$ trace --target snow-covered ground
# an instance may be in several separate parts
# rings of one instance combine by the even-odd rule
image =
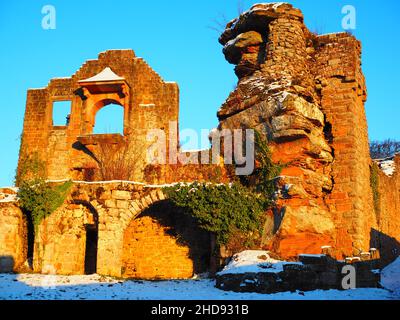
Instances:
[[[357,289],[345,291],[332,290],[326,291],[319,290],[310,292],[290,292],[271,294],[243,293],[227,292],[214,288],[215,281],[208,279],[197,280],[152,282],[148,281],[122,281],[97,275],[85,276],[60,276],[29,274],[12,275],[3,273],[0,277],[0,300],[7,299],[42,300],[47,299],[54,300],[96,300],[100,299],[111,300],[227,300],[385,300],[400,299],[400,291],[394,292],[383,289]]]
[[[386,289],[390,290],[396,295],[400,298],[400,257],[398,257],[395,261],[382,270],[381,283]]]
[[[55,300],[61,299],[66,300],[156,300],[400,300],[400,256],[397,260],[382,270],[381,283],[385,289],[375,289],[371,288],[342,291],[337,290],[302,292],[288,292],[272,294],[244,293],[227,292],[215,288],[215,281],[210,279],[200,279],[168,281],[125,281],[97,275],[83,276],[63,276],[32,274],[0,274],[0,300],[5,299],[42,300],[46,299]],[[265,270],[264,264],[270,264],[267,269],[271,268],[271,272],[275,272],[281,268],[284,262],[272,259],[265,251],[245,251],[234,256],[231,262],[223,272],[235,273],[240,270],[244,272],[257,272],[260,267]]]

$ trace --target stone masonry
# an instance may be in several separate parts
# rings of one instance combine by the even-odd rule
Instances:
[[[109,183],[83,183],[75,184],[64,206],[43,221],[38,228],[35,240],[34,271],[45,273],[70,274],[84,274],[90,268],[88,258],[93,250],[95,267],[95,271],[100,274],[122,277],[150,279],[189,278],[196,272],[204,272],[208,270],[207,261],[210,261],[210,235],[203,232],[181,212],[167,205],[163,205],[165,198],[161,188],[135,183],[111,182]],[[88,226],[97,233],[94,246],[88,242]]]
[[[44,162],[46,178],[52,183],[74,180],[72,189],[64,204],[52,214],[44,219],[35,231],[34,243],[29,246],[30,233],[25,216],[11,190],[0,192],[0,272],[19,271],[28,257],[28,247],[33,253],[33,270],[42,273],[74,274],[95,273],[119,277],[153,279],[186,278],[205,271],[216,271],[215,240],[212,235],[201,231],[195,223],[169,203],[161,190],[165,183],[201,181],[216,183],[232,181],[231,166],[198,164],[195,160],[189,164],[151,165],[144,158],[150,142],[145,138],[149,129],[163,129],[171,144],[178,146],[179,136],[172,133],[170,123],[174,122],[178,130],[179,93],[178,84],[165,81],[131,50],[110,50],[100,54],[97,60],[87,60],[72,77],[52,79],[46,88],[28,90],[18,169],[17,182],[23,179],[24,163],[27,158],[36,155]],[[274,179],[277,188],[275,207],[268,211],[262,243],[258,249],[270,250],[283,259],[297,260],[299,254],[321,254],[321,247],[330,248],[330,255],[337,259],[366,255],[378,249],[385,260],[391,260],[400,253],[400,175],[397,168],[391,176],[379,171],[377,188],[371,188],[371,169],[373,165],[369,152],[367,123],[364,106],[367,96],[365,82],[361,67],[361,43],[348,32],[317,36],[306,29],[302,12],[288,3],[256,4],[228,24],[220,39],[226,60],[234,65],[238,83],[218,112],[219,129],[257,129],[268,141],[274,162],[284,165],[281,174]],[[92,134],[97,112],[111,103],[120,105],[124,109],[123,134]],[[54,126],[52,120],[53,104],[58,101],[71,101],[71,112],[66,126]],[[110,173],[102,157],[117,154],[121,151],[124,170],[117,168],[114,173],[125,173],[124,177],[104,179],[104,175]],[[233,253],[228,245],[221,254],[229,256]],[[400,155],[394,158],[395,167],[400,169]],[[192,152],[193,159],[200,157],[201,152]]]
[[[72,77],[52,79],[46,88],[28,90],[23,132],[21,144],[19,167],[26,156],[31,155],[36,152],[40,158],[46,162],[46,174],[49,179],[69,179],[84,180],[86,176],[90,175],[91,170],[98,168],[96,148],[108,143],[127,146],[129,155],[135,162],[134,169],[128,180],[142,181],[145,166],[146,136],[149,129],[163,129],[168,137],[170,121],[178,122],[179,98],[179,90],[176,83],[163,81],[159,75],[151,69],[143,59],[136,57],[132,50],[110,50],[100,54],[98,60],[88,60]],[[98,111],[111,103],[121,105],[124,110],[123,136],[116,134],[93,135],[93,128],[95,124],[95,117]],[[69,123],[64,126],[54,126],[52,121],[53,105],[57,101],[71,101],[71,112],[69,118]]]
[[[383,182],[380,189],[384,203],[390,194],[390,208],[382,209],[379,218],[374,210],[370,176],[371,163],[364,103],[366,99],[366,88],[361,66],[361,43],[353,36],[347,33],[324,35],[313,34],[305,27],[302,12],[288,4],[257,4],[229,23],[219,40],[227,61],[235,65],[235,72],[239,79],[237,86],[218,112],[219,129],[240,128],[255,128],[268,139],[273,153],[273,160],[284,165],[281,175],[276,178],[276,185],[280,189],[277,205],[270,213],[270,228],[266,235],[265,248],[270,249],[284,258],[293,259],[300,253],[320,253],[321,246],[332,246],[338,259],[368,251],[374,241],[371,237],[372,230],[381,230],[398,238],[398,227],[394,224],[382,226],[382,216],[398,221],[400,200],[394,177],[382,177]]]

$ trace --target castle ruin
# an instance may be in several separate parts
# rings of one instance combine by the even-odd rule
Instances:
[[[218,112],[219,129],[256,129],[268,139],[274,162],[284,164],[280,176],[275,179],[279,194],[274,208],[269,211],[262,246],[286,259],[293,259],[302,253],[321,253],[321,247],[332,249],[332,255],[339,259],[368,252],[374,247],[388,260],[398,255],[400,236],[400,178],[398,169],[389,176],[380,170],[377,191],[371,187],[371,169],[373,162],[370,157],[367,124],[364,106],[367,96],[365,80],[361,68],[361,43],[349,33],[318,35],[311,33],[304,24],[303,13],[289,4],[257,4],[227,25],[219,40],[227,61],[235,65],[238,84]],[[132,50],[111,50],[100,54],[98,60],[89,60],[70,78],[52,79],[47,88],[28,90],[19,166],[27,155],[36,154],[45,161],[47,180],[75,180],[73,191],[64,205],[41,223],[35,236],[33,264],[35,271],[74,274],[96,272],[106,275],[140,278],[189,278],[195,273],[206,271],[218,264],[213,256],[213,236],[199,229],[194,221],[182,221],[165,198],[160,185],[173,182],[208,181],[213,167],[193,164],[186,167],[167,165],[159,167],[155,178],[145,158],[147,130],[163,129],[169,137],[169,122],[178,122],[179,92],[177,84],[163,81],[142,59],[136,57]],[[16,201],[0,203],[0,255],[12,257],[15,271],[25,262],[28,253],[26,220]],[[126,149],[126,159],[135,159],[130,181],[101,181],[99,153],[103,147],[109,145]],[[111,102],[124,108],[124,134],[93,134],[96,113]],[[71,100],[71,113],[66,126],[52,126],[53,102]],[[181,231],[185,238],[185,244],[180,243],[172,229]],[[221,180],[228,182],[229,176],[223,166]],[[233,254],[228,245],[221,256]],[[178,135],[168,140],[178,146]],[[374,203],[374,191],[379,193],[380,201]],[[399,169],[400,159],[398,155],[393,161]]]

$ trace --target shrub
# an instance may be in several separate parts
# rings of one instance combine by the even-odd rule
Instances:
[[[71,180],[60,185],[52,186],[45,181],[45,165],[37,153],[33,153],[32,155],[24,156],[21,161],[16,180],[18,183],[19,188],[18,195],[21,207],[36,228],[38,226],[42,219],[49,215],[62,205],[72,185]]]
[[[141,151],[146,149],[146,144],[143,142],[136,147],[135,153],[130,152],[130,147],[128,143],[115,144],[105,143],[99,143],[98,147],[94,153],[99,167],[100,179],[104,181],[117,180],[129,180],[133,179],[134,172],[144,159],[145,155]]]
[[[35,228],[39,225],[43,218],[44,218],[52,213],[63,204],[72,185],[71,180],[60,185],[52,186],[41,179],[36,179],[22,182],[18,192],[21,208],[27,212],[31,219]]]
[[[173,187],[166,187],[165,191],[169,199],[178,207],[198,221],[200,227],[205,230],[214,233],[216,236],[218,245],[225,244],[229,241],[231,236],[237,231],[245,233],[261,232],[263,224],[263,214],[265,210],[267,202],[263,197],[238,183],[214,185],[196,182],[189,185],[177,185]]]
[[[275,192],[274,178],[279,175],[282,167],[273,163],[271,159],[271,154],[266,141],[256,131],[255,139],[256,153],[256,157],[258,164],[257,168],[251,177],[243,178],[239,181],[229,184],[194,183],[189,185],[178,185],[171,187],[165,188],[165,192],[171,201],[185,212],[197,219],[200,227],[216,235],[217,244],[222,245],[227,244],[236,235],[244,236],[245,239],[250,240],[256,234],[260,235],[265,221],[265,212],[273,203],[273,196]]]

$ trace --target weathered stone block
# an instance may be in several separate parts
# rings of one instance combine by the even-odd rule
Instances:
[[[131,193],[129,191],[117,190],[113,190],[112,193],[112,197],[113,199],[122,200],[130,200],[131,198]]]

